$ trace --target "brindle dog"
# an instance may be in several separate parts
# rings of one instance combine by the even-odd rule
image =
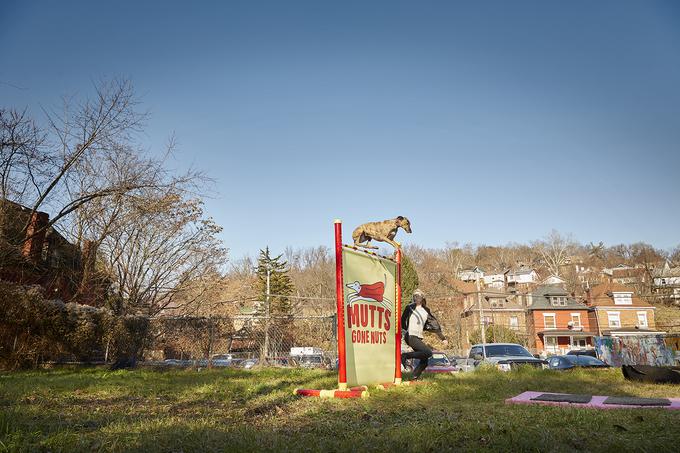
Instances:
[[[363,224],[358,227],[353,231],[352,236],[354,240],[354,246],[370,249],[378,249],[379,247],[367,244],[372,240],[385,242],[391,245],[396,249],[402,247],[399,242],[393,241],[400,227],[408,233],[412,232],[409,220],[405,217],[399,216],[395,218],[378,222],[371,222]]]

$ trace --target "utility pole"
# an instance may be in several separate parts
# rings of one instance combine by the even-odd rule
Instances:
[[[482,337],[482,346],[483,358],[486,358],[485,346],[486,342],[485,323],[484,324],[483,309],[481,299],[481,293],[479,280],[479,276],[477,273],[476,283],[477,299],[479,312],[481,333]]]
[[[268,261],[266,264],[266,286],[265,309],[265,335],[263,351],[262,364],[266,364],[269,353],[269,340],[270,318],[270,265]]]

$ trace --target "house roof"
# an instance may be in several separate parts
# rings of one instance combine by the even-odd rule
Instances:
[[[566,329],[558,330],[554,330],[547,329],[549,330],[545,330],[537,332],[538,335],[559,336],[587,337],[596,336],[597,333],[578,330],[570,330]]]
[[[559,284],[563,284],[567,282],[562,278],[558,276],[554,275],[550,275],[541,282],[544,285]],[[550,281],[558,282],[560,283],[549,283]]]
[[[465,269],[461,269],[458,274],[463,273],[477,273],[482,272],[483,274],[484,270],[481,268],[476,266],[473,268]]]
[[[482,306],[485,311],[502,310],[512,310],[523,311],[525,308],[518,297],[514,294],[506,292],[502,290],[497,290],[486,288],[479,291],[481,295],[480,300]],[[475,298],[473,303],[465,308],[465,312],[473,311],[478,309],[478,303]],[[493,307],[491,306],[492,302],[497,302],[499,298],[505,300],[502,307],[497,306]]]
[[[602,306],[612,307],[614,306],[619,307],[634,306],[651,308],[652,305],[636,296],[634,288],[616,283],[604,283],[592,287],[588,296],[588,304],[593,307]],[[616,292],[632,293],[632,304],[628,305],[615,304],[613,295]]]
[[[611,277],[616,278],[637,277],[644,276],[646,272],[644,268],[622,268],[618,269],[614,268],[612,272]]]
[[[671,267],[667,261],[663,267],[659,268],[654,271],[654,277],[660,278],[669,277],[680,277],[680,266]]]
[[[522,268],[524,269],[519,269],[514,271],[510,271],[509,274],[512,275],[526,275],[535,272],[535,270],[531,268]]]
[[[532,298],[532,304],[527,308],[531,310],[555,310],[578,309],[584,310],[588,308],[585,304],[577,301],[569,295],[568,291],[559,285],[543,285],[530,293]],[[566,297],[566,305],[554,306],[550,300],[550,296],[557,296]]]
[[[664,333],[664,332],[652,329],[641,328],[629,327],[620,328],[605,330],[601,333],[606,336],[613,334],[622,334],[627,333],[642,334],[640,335],[647,334],[655,334]]]

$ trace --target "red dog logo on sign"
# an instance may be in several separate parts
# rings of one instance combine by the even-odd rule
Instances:
[[[354,302],[362,301],[369,302],[375,302],[389,309],[393,303],[384,297],[385,282],[378,282],[370,284],[362,284],[358,281],[356,281],[345,285],[355,292],[351,294],[350,293],[347,299],[347,304],[351,307]]]

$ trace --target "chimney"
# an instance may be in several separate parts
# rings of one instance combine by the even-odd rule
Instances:
[[[49,216],[47,213],[35,211],[32,215],[26,233],[26,239],[23,244],[22,249],[22,255],[30,260],[33,264],[40,264],[42,257],[42,251],[46,236],[46,227],[49,221]]]

